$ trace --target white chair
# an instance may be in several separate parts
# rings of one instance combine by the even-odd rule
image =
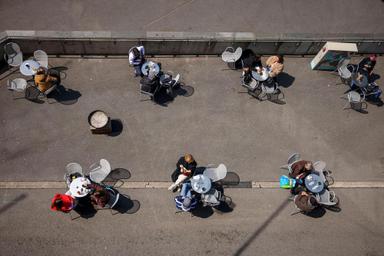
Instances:
[[[203,175],[208,177],[213,182],[217,182],[215,181],[221,180],[225,178],[227,174],[227,169],[225,165],[223,164],[219,164],[219,166],[215,168],[213,168],[209,167],[204,170]]]
[[[48,68],[48,57],[47,53],[41,50],[36,50],[34,53],[34,59],[43,67]]]
[[[227,47],[224,51],[221,56],[223,61],[227,63],[233,63],[239,60],[242,54],[242,49],[243,48],[239,47],[235,50],[234,51],[233,47]]]
[[[102,159],[98,162],[100,163],[96,163],[91,166],[91,170],[89,174],[91,180],[96,183],[102,183],[107,176],[108,176],[111,171],[111,167],[109,162],[105,159]]]
[[[324,189],[321,193],[315,195],[317,202],[322,205],[330,206],[334,206],[338,204],[339,200],[336,196],[334,191],[329,191],[328,189]]]
[[[344,58],[340,60],[337,66],[337,70],[341,80],[343,84],[349,84],[351,80],[352,76],[352,74],[350,70],[347,67],[350,62],[350,58]]]
[[[15,78],[17,79],[9,80],[7,82],[7,89],[13,91],[20,92],[24,92],[27,86],[27,81],[25,79],[21,78]]]
[[[347,99],[348,102],[345,105],[343,109],[345,110],[348,109],[352,109],[358,111],[362,111],[365,109],[367,109],[367,104],[365,101],[364,95],[362,96],[358,93],[355,91],[351,91],[345,96],[347,97],[343,96],[340,98]]]
[[[17,67],[21,65],[23,61],[23,55],[20,49],[19,45],[15,44],[17,43],[10,42],[4,45],[4,58],[10,66],[15,67]]]

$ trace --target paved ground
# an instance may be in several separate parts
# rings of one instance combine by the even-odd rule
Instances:
[[[343,85],[334,85],[340,81],[334,74],[309,70],[310,58],[286,58],[286,74],[281,81],[287,104],[279,105],[269,102],[260,102],[239,91],[244,91],[239,85],[240,72],[228,70],[218,57],[195,58],[160,58],[163,69],[182,73],[182,81],[195,89],[191,97],[179,96],[167,106],[156,105],[139,95],[137,79],[133,77],[125,59],[80,59],[70,58],[50,59],[51,66],[67,66],[67,76],[61,83],[72,90],[71,95],[81,95],[75,104],[38,104],[23,100],[13,100],[12,95],[6,88],[6,79],[0,80],[0,121],[0,181],[62,181],[65,164],[78,161],[87,170],[87,166],[103,157],[109,160],[114,168],[119,167],[130,169],[132,176],[130,181],[167,181],[179,154],[191,151],[200,165],[224,163],[243,180],[276,181],[282,173],[278,168],[292,152],[298,151],[307,159],[326,161],[337,181],[384,181],[384,147],[381,139],[384,126],[383,109],[369,104],[367,114],[342,109],[346,101],[339,98],[347,88]],[[0,248],[4,255],[36,255],[67,254],[69,250],[98,255],[179,255],[183,249],[186,255],[283,255],[293,251],[299,255],[308,255],[315,250],[317,255],[381,255],[384,230],[383,220],[383,189],[334,189],[341,200],[341,212],[326,212],[320,219],[299,215],[290,216],[295,210],[292,202],[284,203],[289,193],[280,189],[227,189],[226,194],[232,197],[235,204],[232,212],[223,214],[215,213],[207,218],[191,217],[187,214],[174,215],[173,194],[164,189],[120,189],[141,202],[141,208],[137,213],[112,216],[108,211],[100,212],[92,218],[72,221],[67,216],[49,211],[49,202],[54,193],[65,192],[63,188],[51,189],[0,189]],[[123,122],[123,131],[117,136],[91,135],[87,122],[88,113],[96,109],[102,109]],[[383,57],[377,63],[377,73],[384,74]],[[20,77],[17,72],[6,78]]]
[[[244,91],[239,85],[240,72],[228,70],[219,58],[202,58],[188,58],[160,59],[165,70],[173,70],[181,73],[183,81],[194,88],[195,92],[191,97],[179,96],[166,107],[153,104],[138,93],[138,80],[133,77],[125,59],[51,59],[51,66],[68,66],[67,77],[61,82],[64,86],[80,93],[81,97],[74,105],[50,104],[37,104],[24,100],[13,100],[12,95],[5,87],[6,79],[1,80],[0,100],[2,104],[0,115],[2,126],[0,133],[1,170],[0,181],[57,181],[62,179],[65,165],[71,162],[79,162],[86,171],[91,164],[101,158],[109,159],[113,168],[122,167],[132,171],[132,181],[167,181],[179,156],[185,152],[192,152],[200,165],[225,163],[231,171],[238,173],[242,180],[276,181],[281,173],[278,167],[283,164],[291,153],[300,151],[305,159],[326,161],[337,181],[357,181],[384,180],[384,146],[381,140],[384,128],[383,109],[372,105],[368,106],[368,115],[342,109],[346,101],[339,98],[347,88],[343,85],[334,85],[340,81],[334,74],[309,70],[309,58],[287,58],[284,84],[294,79],[291,86],[282,89],[285,94],[287,105],[279,105],[268,102],[260,102],[239,91]],[[115,137],[91,134],[87,121],[88,114],[95,109],[101,109],[109,113],[112,118],[119,118],[123,124],[123,132]],[[382,74],[384,70],[381,58],[377,65],[377,73]],[[21,76],[14,74],[8,78]]]
[[[228,189],[227,194],[231,196],[236,205],[231,213],[214,213],[207,218],[192,217],[188,214],[176,214],[171,193],[165,190],[138,190],[121,190],[141,202],[141,208],[136,214],[112,215],[107,211],[100,212],[92,218],[71,221],[69,216],[49,211],[49,198],[59,190],[2,190],[0,196],[0,247],[3,255],[67,255],[69,251],[74,251],[78,254],[107,255],[273,255],[286,255],[294,251],[296,255],[309,255],[315,252],[320,256],[332,255],[375,256],[382,255],[384,234],[384,225],[382,221],[384,217],[383,190],[371,190],[367,189],[357,190],[335,190],[342,199],[342,212],[326,212],[321,218],[313,218],[299,214],[291,216],[295,209],[292,202],[285,203],[288,192],[281,190]]]
[[[380,0],[338,0],[334,1],[320,0],[304,0],[289,2],[282,0],[254,0],[238,1],[226,0],[222,1],[186,0],[174,0],[162,1],[150,0],[146,1],[134,0],[129,1],[117,0],[112,2],[97,0],[71,1],[53,0],[48,2],[43,0],[24,1],[20,0],[1,0],[0,5],[0,31],[7,30],[38,30],[79,31],[83,30],[132,31],[161,31],[204,32],[253,32],[259,34],[294,33],[371,33],[375,34],[384,33],[384,25],[382,21],[384,10],[384,2]]]

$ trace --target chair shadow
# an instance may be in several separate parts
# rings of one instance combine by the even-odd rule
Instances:
[[[198,217],[203,218],[207,218],[213,215],[214,211],[213,211],[212,207],[207,207],[209,206],[203,207],[200,203],[199,206],[192,211],[191,212],[192,215]]]
[[[97,211],[92,204],[89,196],[85,196],[87,197],[79,198],[76,206],[73,210],[82,218],[84,218],[86,219],[94,217],[97,212]]]
[[[123,130],[123,124],[121,120],[119,119],[113,119],[111,120],[112,132],[108,134],[108,136],[115,137],[121,134]]]
[[[326,210],[322,207],[316,207],[315,209],[310,212],[305,214],[307,216],[314,218],[319,218],[323,216],[326,212]]]
[[[285,88],[286,88],[290,87],[293,83],[295,79],[296,78],[292,76],[285,72],[281,72],[277,77],[276,80],[279,85]]]
[[[48,98],[52,98],[54,99],[61,104],[66,105],[72,105],[76,103],[77,103],[79,97],[80,98],[81,97],[81,93],[78,91],[71,89],[66,88],[62,85],[61,84],[57,86],[57,90],[48,95]]]
[[[130,179],[131,175],[131,173],[129,170],[122,168],[117,168],[113,170],[112,170],[103,182],[105,184],[109,186],[118,187],[120,187],[124,182],[121,180],[125,180]],[[116,185],[120,180],[121,184],[120,185]]]
[[[219,206],[213,207],[216,211],[216,213],[223,214],[225,213],[229,213],[233,211],[236,206],[236,204],[232,202],[228,203],[229,202],[222,202]]]
[[[139,211],[141,205],[139,201],[137,200],[132,200],[128,195],[120,194],[119,200],[113,208],[113,210],[114,210],[122,214],[133,214]]]
[[[227,172],[227,174],[225,178],[221,180],[221,184],[226,187],[236,186],[240,184],[240,178],[238,174],[234,172]]]
[[[162,106],[167,107],[169,103],[171,103],[175,98],[179,96],[188,97],[192,96],[194,93],[194,88],[191,86],[186,85],[181,83],[177,88],[174,88],[172,96],[167,94],[165,89],[163,88],[158,92],[157,93],[154,98],[154,102]]]

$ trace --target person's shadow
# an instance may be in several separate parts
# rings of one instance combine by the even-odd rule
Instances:
[[[176,86],[173,90],[173,91],[172,95],[169,95],[163,87],[155,96],[154,99],[155,103],[156,103],[162,106],[167,107],[169,103],[173,101],[175,98],[179,96],[188,97],[192,96],[194,93],[194,88],[191,86],[180,83],[180,85]]]
[[[293,83],[295,79],[294,77],[285,72],[281,72],[276,78],[278,85],[283,87],[286,88],[290,87]]]

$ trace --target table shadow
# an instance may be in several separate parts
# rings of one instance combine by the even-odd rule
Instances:
[[[115,137],[121,134],[123,130],[123,124],[121,120],[119,119],[113,119],[111,120],[112,132],[108,134],[108,136]]]
[[[281,86],[285,88],[286,88],[290,87],[293,83],[295,79],[296,78],[292,76],[285,72],[281,72],[276,78],[277,83]]]

